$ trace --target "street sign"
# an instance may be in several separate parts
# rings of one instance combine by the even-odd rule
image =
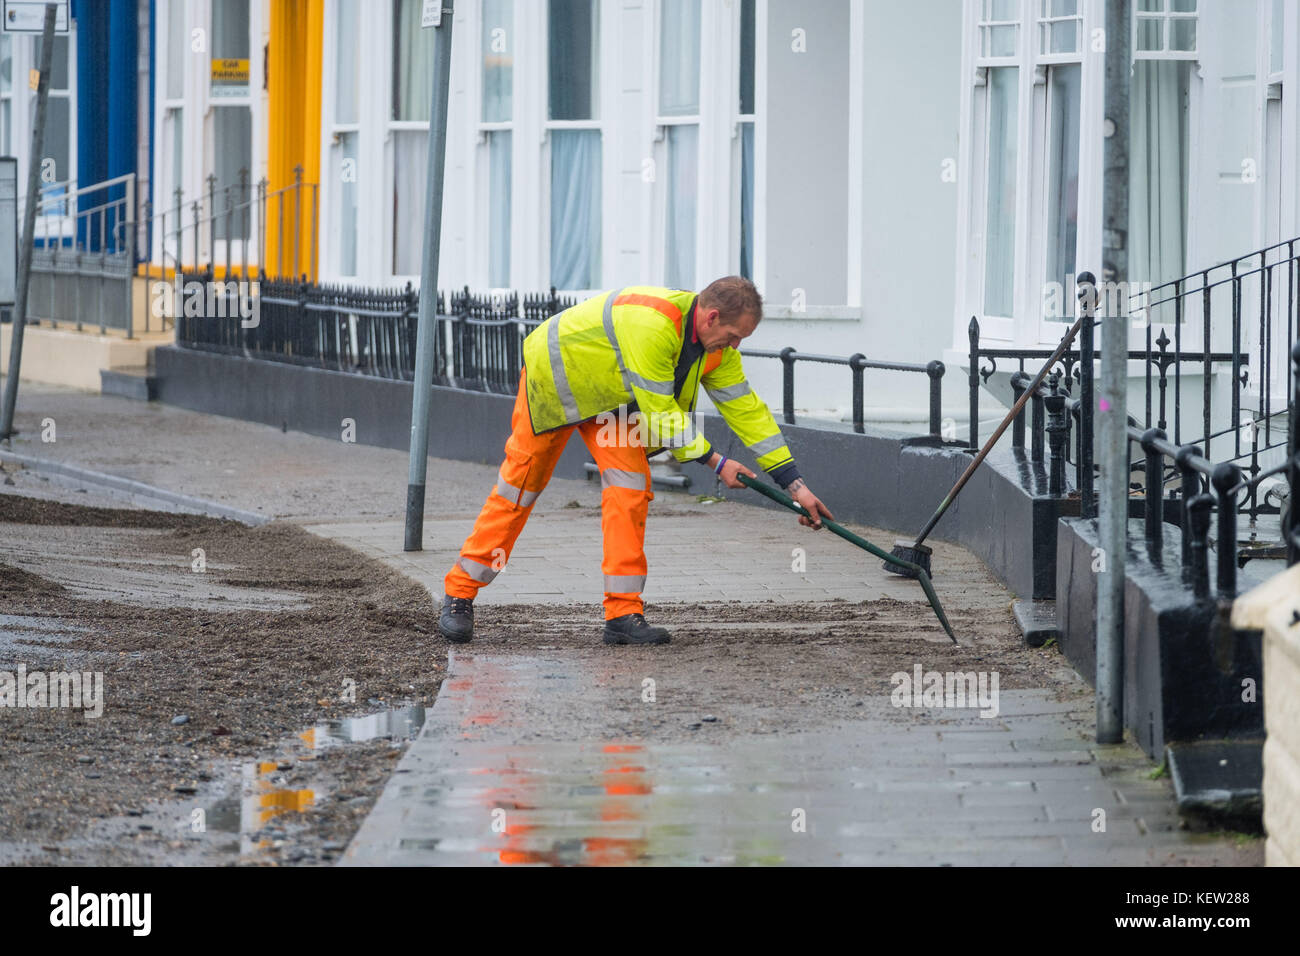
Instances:
[[[442,10],[442,0],[422,0],[421,17],[421,28],[437,27],[441,26]]]
[[[0,29],[7,33],[24,33],[41,34],[43,29],[45,8],[47,4],[44,0],[3,0],[3,12],[0,18]],[[57,7],[55,29],[56,34],[69,34],[69,0],[49,0]]]
[[[16,303],[18,231],[17,212],[17,159],[12,157],[0,157],[0,306],[12,306]]]

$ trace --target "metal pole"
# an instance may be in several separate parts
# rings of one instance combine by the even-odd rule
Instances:
[[[35,120],[32,136],[32,148],[28,158],[28,182],[21,251],[22,258],[17,282],[16,299],[11,321],[11,337],[8,374],[5,386],[2,419],[0,423],[0,437],[12,441],[12,428],[18,384],[34,247],[34,228],[40,188],[40,160],[43,148],[57,6],[47,3],[43,27]]]
[[[1098,407],[1085,409],[1089,415],[1096,412],[1100,426],[1099,538],[1105,563],[1098,582],[1096,677],[1096,736],[1098,743],[1119,743],[1123,738],[1125,536],[1127,528],[1128,475],[1127,470],[1127,316],[1108,316],[1102,336],[1101,376]],[[1131,0],[1108,0],[1105,9],[1105,126],[1103,196],[1103,278],[1116,282],[1127,278],[1129,98],[1131,63]],[[1091,305],[1096,306],[1095,278],[1088,274],[1079,278],[1089,280]]]
[[[417,350],[414,380],[404,550],[422,551],[423,521],[428,450],[429,418],[435,345],[437,296],[449,78],[454,0],[441,0],[441,22],[435,26],[432,111],[430,117],[424,238],[417,333]]]

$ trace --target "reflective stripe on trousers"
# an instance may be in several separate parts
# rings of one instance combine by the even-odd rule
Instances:
[[[639,491],[647,490],[649,479],[649,473],[610,468],[600,471],[602,489],[613,487],[626,488]]]
[[[518,505],[525,508],[531,505],[539,495],[541,491],[526,491],[509,483],[499,471],[495,490],[497,494]]]
[[[472,559],[461,556],[457,560],[458,566],[477,581],[483,584],[490,583],[500,571],[489,566],[484,565]]]
[[[609,594],[638,594],[644,590],[646,575],[608,575],[604,576],[604,591]]]
[[[602,498],[601,528],[604,546],[601,571],[606,619],[643,611],[640,593],[644,587],[647,569],[643,546],[646,514],[653,495],[644,446],[603,444],[598,440],[601,430],[595,420],[534,435],[527,406],[525,377],[522,373],[512,420],[512,433],[506,444],[505,461],[470,534],[443,582],[448,596],[470,598],[498,575],[495,569],[504,567],[539,495],[545,487],[575,427],[601,470]]]

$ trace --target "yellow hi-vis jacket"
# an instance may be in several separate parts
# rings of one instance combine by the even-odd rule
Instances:
[[[696,292],[637,286],[598,295],[549,318],[526,337],[523,345],[529,413],[534,434],[574,424],[623,408],[639,411],[643,440],[651,452],[666,446],[680,462],[706,459],[713,451],[692,415],[701,382],[729,426],[756,457],[759,465],[784,487],[800,476],[772,413],[745,380],[739,352],[729,346],[709,355],[694,332]]]

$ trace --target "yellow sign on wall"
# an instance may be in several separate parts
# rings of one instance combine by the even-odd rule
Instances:
[[[211,62],[211,81],[214,87],[221,86],[232,86],[247,87],[249,80],[249,59],[220,59],[214,58]]]

